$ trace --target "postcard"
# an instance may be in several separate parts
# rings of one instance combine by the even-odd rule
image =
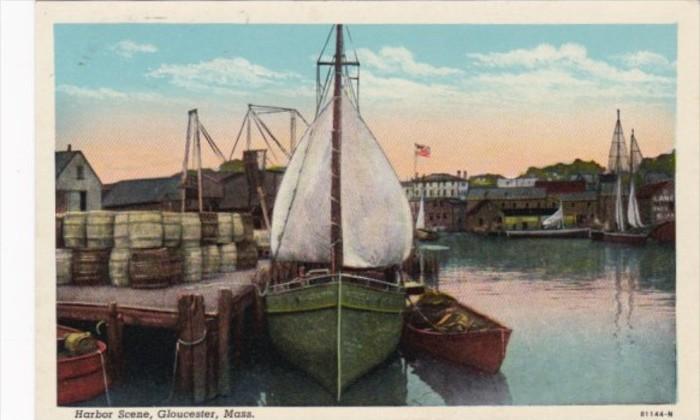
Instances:
[[[698,130],[699,106],[698,3],[683,2],[86,2],[37,2],[37,310],[37,419],[96,419],[357,418],[602,419],[698,418]]]

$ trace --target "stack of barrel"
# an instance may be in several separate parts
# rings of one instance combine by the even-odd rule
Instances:
[[[169,213],[154,211],[127,211],[118,213],[115,217],[114,238],[114,247],[111,253],[109,266],[110,278],[112,285],[120,287],[145,288],[163,288],[179,282],[182,275],[182,265],[179,253],[173,251],[172,248],[179,246],[181,233],[179,219],[174,221]]]
[[[88,212],[70,212],[57,216],[56,221],[57,247],[56,251],[57,273],[57,284],[92,285],[100,285],[109,283],[107,265],[113,241],[114,213],[109,211],[92,211]]]
[[[258,254],[253,235],[252,219],[249,214],[227,213],[183,213],[152,211],[92,211],[88,212],[70,212],[56,216],[56,234],[57,284],[91,285],[110,284],[118,287],[151,288],[167,287],[172,284],[197,282],[221,272],[229,272],[239,269],[256,267]]]

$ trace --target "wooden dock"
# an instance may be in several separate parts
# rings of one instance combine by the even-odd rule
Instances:
[[[247,310],[253,311],[254,333],[259,334],[264,330],[264,311],[253,281],[258,272],[267,268],[268,262],[260,261],[257,268],[221,274],[197,283],[184,283],[161,289],[137,289],[108,286],[57,286],[57,320],[62,321],[102,321],[106,322],[110,373],[115,381],[119,380],[124,363],[122,337],[124,326],[137,326],[169,329],[177,332],[177,369],[176,388],[179,393],[191,396],[192,402],[196,403],[230,393],[230,373],[229,346],[233,340],[234,352],[233,363],[239,362],[241,356],[245,314]]]

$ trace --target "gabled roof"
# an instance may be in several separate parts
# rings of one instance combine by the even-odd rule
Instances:
[[[76,151],[55,151],[55,177],[58,178],[58,177],[68,165],[73,158],[80,152]]]
[[[649,198],[651,197],[666,187],[671,186],[669,187],[673,188],[673,181],[667,180],[669,181],[664,181],[651,184],[647,184],[640,187],[639,191],[637,193],[637,198]]]
[[[85,156],[82,151],[76,150],[78,151],[55,151],[55,178],[57,179],[70,163],[77,155],[80,155],[86,163],[91,172],[96,176],[101,185],[102,183],[99,176]]]
[[[137,179],[121,181],[114,183],[102,199],[102,204],[105,208],[129,205],[160,202],[168,200],[175,200],[179,198],[181,193],[179,188],[180,180],[179,176],[175,175],[174,176],[143,179]]]

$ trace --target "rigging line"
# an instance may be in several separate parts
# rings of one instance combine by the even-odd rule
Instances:
[[[268,147],[268,149],[277,163],[281,163],[278,159],[273,150],[263,130],[260,125],[258,118],[256,117],[254,112],[252,112],[253,117],[253,121],[254,121],[263,139]]]
[[[241,135],[245,126],[246,121],[249,116],[250,110],[248,110],[245,115],[242,123],[233,146],[233,147],[229,156],[229,160],[233,159],[232,158],[238,143],[241,137]]]
[[[317,60],[317,63],[321,61],[322,61],[323,55],[329,42],[335,28],[335,25],[332,25],[330,29],[323,47],[322,47],[321,51]]]
[[[306,148],[305,148],[296,183],[294,187],[283,225],[277,242],[277,246],[271,257],[271,262],[274,263],[278,256],[289,220],[292,208],[296,199],[299,185],[301,181],[301,174],[305,166],[311,144],[311,139],[313,135],[314,128],[310,126],[308,132],[308,137],[306,140]],[[323,108],[319,114],[324,112],[330,103]]]
[[[210,146],[217,155],[217,156],[221,158],[224,163],[226,159],[222,152],[213,140],[202,123],[200,122],[199,126],[201,132],[204,136]]]
[[[288,159],[290,157],[290,155],[287,151],[283,146],[276,138],[264,122],[257,114],[254,110],[253,114],[255,118],[263,127],[268,134]]]
[[[309,123],[298,110],[294,109],[293,112],[302,119],[302,120],[307,127],[310,125]]]

